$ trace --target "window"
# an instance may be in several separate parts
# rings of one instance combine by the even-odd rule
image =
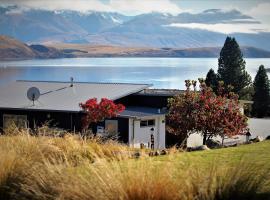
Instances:
[[[3,128],[5,129],[9,127],[14,125],[19,128],[26,128],[27,126],[27,116],[25,115],[16,115],[8,114],[4,114],[3,117]]]
[[[116,120],[106,120],[105,123],[105,131],[110,134],[114,134],[117,135],[118,133],[118,121]]]
[[[140,121],[140,127],[146,127],[151,126],[155,126],[155,120],[153,119],[149,120],[144,120]]]

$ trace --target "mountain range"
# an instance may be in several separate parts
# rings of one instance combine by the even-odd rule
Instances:
[[[226,33],[211,30],[200,27],[193,27],[188,25],[205,24],[203,25],[231,24],[255,26],[253,32],[238,32],[232,33],[229,35],[235,37],[241,46],[250,46],[266,50],[270,50],[270,32],[256,28],[261,22],[236,10],[230,10],[226,11],[218,9],[214,9],[206,10],[200,13],[181,13],[177,15],[173,15],[166,13],[150,13],[133,16],[127,16],[113,12],[97,12],[91,11],[83,13],[75,11],[64,10],[52,11],[37,9],[20,10],[17,6],[11,6],[7,7],[0,7],[0,34],[13,37],[25,43],[31,44],[36,43],[48,44],[61,43],[70,43],[96,45],[103,45],[127,47],[132,47],[171,48],[190,48],[213,47],[222,46],[227,35]]]
[[[197,57],[209,57],[218,58],[221,47],[214,47],[192,48],[183,49],[177,48],[170,48],[166,47],[160,48],[138,47],[129,47],[115,46],[103,45],[81,44],[76,44],[60,43],[44,45],[42,44],[33,44],[29,45],[7,36],[0,35],[0,60],[14,60],[37,59],[60,58],[85,57],[184,57],[188,58]],[[241,47],[244,57],[259,58],[270,58],[270,52],[260,49],[252,47],[245,47]]]

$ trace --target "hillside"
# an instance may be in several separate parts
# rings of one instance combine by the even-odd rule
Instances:
[[[1,60],[16,59],[30,59],[35,57],[35,54],[31,48],[25,44],[15,39],[8,37],[0,35],[0,58]]]
[[[38,59],[55,58],[68,57],[62,53],[62,51],[56,49],[56,48],[44,46],[45,45],[28,45],[21,42],[13,38],[6,36],[0,35],[0,60],[15,60],[34,59]]]
[[[80,44],[73,44],[61,43],[49,44],[45,45],[37,44],[28,45],[21,42],[13,38],[5,36],[0,36],[0,60],[13,60],[36,59],[61,58],[84,57],[171,57],[194,58],[200,57],[211,58],[218,58],[221,47],[214,47],[192,48],[187,49],[173,48],[163,48],[129,47],[116,46],[102,45]],[[270,58],[270,52],[260,49],[252,47],[242,47],[242,51],[245,57],[252,58]]]
[[[49,44],[49,46],[53,47],[62,51],[66,54],[70,54],[71,57],[173,57],[194,58],[199,57],[214,58],[218,58],[221,48],[222,47],[213,47],[191,48],[184,49],[176,48],[162,48],[130,47],[113,46],[103,45],[79,44],[67,44],[59,43],[57,44]],[[251,58],[270,58],[270,51],[266,51],[258,48],[244,46],[241,49],[243,53],[244,57]]]

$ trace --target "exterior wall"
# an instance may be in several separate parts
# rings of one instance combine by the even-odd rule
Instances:
[[[154,148],[157,149],[164,149],[165,147],[165,118],[164,114],[159,116],[152,117],[146,118],[142,118],[141,120],[135,119],[129,119],[129,145],[134,147],[136,148],[140,148],[141,144],[145,144],[145,147],[150,148],[151,140],[151,133],[153,133],[154,137]],[[143,120],[147,120],[147,119],[151,120],[152,119],[156,120],[155,121],[155,125],[154,126],[140,127],[140,121]],[[154,128],[153,132],[149,129]]]
[[[135,120],[130,118],[114,118],[109,120],[118,120],[118,125],[119,141],[126,143],[133,147],[133,120],[134,120],[134,147],[139,148],[142,142],[148,148],[148,141],[150,146],[151,131],[150,130],[153,126],[154,130],[154,148],[161,149],[165,148],[165,115],[160,115],[147,118],[143,118],[143,120],[148,119],[155,119],[155,125],[146,127],[140,127],[140,120]],[[29,128],[34,128],[42,125],[46,122],[50,122],[50,125],[70,131],[80,131],[81,127],[81,113],[71,113],[59,112],[41,111],[19,110],[0,110],[0,132],[3,127],[3,114],[25,115],[27,116],[28,124]],[[105,127],[105,123],[102,122],[97,125]]]
[[[251,137],[249,138],[254,138],[258,136],[265,138],[270,135],[270,119],[268,118],[258,119],[260,118],[249,118],[248,121],[248,128],[250,129]],[[199,134],[191,134],[187,141],[187,146],[190,147],[198,146],[203,144],[203,139],[201,135]],[[241,143],[246,141],[246,136],[240,135],[241,136],[236,136],[230,139],[226,139],[224,142],[225,144],[232,143]],[[215,140],[217,140],[221,141],[221,139],[220,137],[216,137]]]
[[[239,102],[241,103],[239,103],[239,108],[241,113],[244,114],[244,103]]]
[[[44,111],[40,111],[20,110],[10,110],[4,109],[6,110],[0,110],[0,128],[3,128],[3,115],[5,114],[22,115],[26,115],[27,117],[28,124],[29,128],[33,128],[37,126],[40,126],[47,122],[49,122],[51,126],[55,126],[61,128],[71,131],[76,130],[76,131],[80,130],[81,124],[81,120],[80,113],[56,112]]]
[[[39,111],[19,110],[0,110],[0,133],[3,127],[3,114],[23,115],[27,116],[28,126],[28,127],[33,129],[34,128],[42,125],[47,122],[51,125],[49,126],[54,126],[60,128],[70,131],[81,131],[81,113],[56,112],[44,111]],[[113,118],[109,120],[117,120],[118,124],[119,141],[124,143],[128,143],[129,141],[128,134],[129,136],[129,119],[125,118]],[[101,122],[97,124],[105,127],[105,122]]]

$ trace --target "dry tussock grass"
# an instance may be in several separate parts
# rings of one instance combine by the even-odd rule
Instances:
[[[206,168],[192,160],[190,162],[182,161],[175,162],[175,154],[168,155],[165,162],[155,158],[131,159],[134,151],[113,141],[102,143],[97,139],[83,139],[77,136],[68,134],[63,137],[51,137],[44,135],[32,136],[26,131],[18,131],[15,136],[0,136],[0,199],[9,199],[66,200],[103,199],[107,200],[120,199],[128,199],[135,200],[146,199],[171,200],[175,199],[186,200],[203,200],[256,199],[269,199],[270,183],[270,172],[261,167],[255,167],[246,161],[233,165],[225,165],[221,167],[217,162]],[[177,151],[172,148],[172,152]]]

